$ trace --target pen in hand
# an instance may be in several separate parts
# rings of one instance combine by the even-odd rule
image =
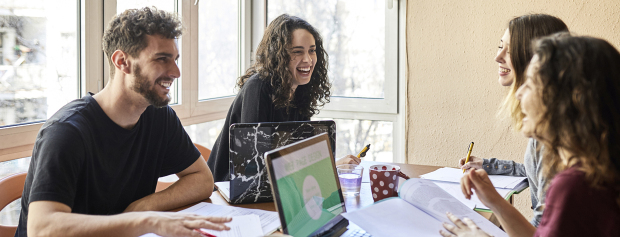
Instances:
[[[471,142],[469,147],[467,156],[465,162],[465,164],[468,163],[470,158],[471,154],[474,144],[474,142]],[[463,169],[463,173],[465,173],[465,171],[467,170]]]
[[[357,156],[357,158],[365,157],[366,153],[370,148],[370,144],[369,144],[365,146],[360,152]]]

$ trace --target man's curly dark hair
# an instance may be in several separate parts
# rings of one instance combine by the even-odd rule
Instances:
[[[111,60],[111,56],[116,50],[120,50],[128,54],[132,57],[136,58],[143,49],[147,47],[146,35],[158,35],[167,39],[174,39],[179,37],[182,33],[182,26],[181,21],[177,15],[152,7],[145,7],[141,9],[129,9],[115,16],[110,22],[103,36],[103,41],[102,45],[110,66],[110,77],[114,76],[115,68]]]
[[[306,21],[300,18],[283,14],[272,21],[267,28],[262,39],[257,48],[255,63],[247,70],[245,75],[241,76],[238,80],[237,85],[241,88],[247,80],[253,75],[258,74],[261,80],[268,80],[274,89],[273,102],[276,108],[294,108],[298,108],[299,112],[304,116],[311,117],[319,112],[318,108],[329,102],[331,85],[328,79],[327,73],[328,67],[328,55],[323,46],[322,38],[318,31]],[[292,46],[293,32],[298,29],[305,29],[313,35],[315,41],[317,60],[309,83],[305,85],[301,85],[297,87],[294,94],[294,98],[291,98],[291,94],[293,79],[293,74],[288,69],[288,64],[291,59],[289,52]]]

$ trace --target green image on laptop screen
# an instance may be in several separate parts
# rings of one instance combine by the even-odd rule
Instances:
[[[343,204],[339,194],[328,146],[326,141],[322,141],[283,156],[272,161],[278,191],[281,202],[282,209],[289,234],[295,236],[307,236],[324,225],[336,216],[343,212]]]

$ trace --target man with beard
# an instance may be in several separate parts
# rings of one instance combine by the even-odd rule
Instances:
[[[179,19],[174,15],[152,8],[128,10],[114,17],[104,34],[103,45],[110,67],[110,79],[105,88],[95,95],[89,94],[64,106],[43,125],[37,136],[21,202],[22,208],[16,236],[136,236],[150,232],[165,236],[202,236],[194,229],[205,228],[217,230],[230,229],[223,224],[230,221],[230,217],[203,217],[189,214],[158,212],[173,209],[208,198],[213,191],[213,179],[212,174],[198,150],[194,146],[175,113],[167,104],[170,100],[169,89],[173,81],[181,75],[175,60],[180,56],[175,40],[181,35],[182,26]],[[177,182],[165,190],[154,194],[158,177],[175,174],[180,178]]]

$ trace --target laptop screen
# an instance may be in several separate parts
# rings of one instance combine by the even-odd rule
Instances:
[[[298,236],[307,236],[325,225],[344,211],[344,202],[340,193],[333,161],[328,144],[327,135],[323,134],[283,148],[284,150],[274,155],[268,152],[271,168],[270,170],[272,182],[275,178],[276,199],[281,218],[283,217],[283,228],[289,235]]]

